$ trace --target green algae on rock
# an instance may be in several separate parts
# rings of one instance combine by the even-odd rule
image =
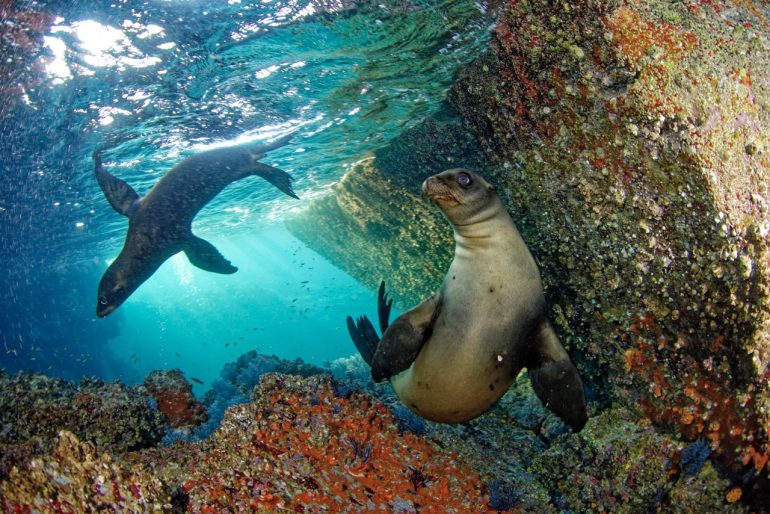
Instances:
[[[385,280],[397,306],[402,309],[410,308],[432,294],[440,284],[453,255],[454,244],[451,228],[438,210],[421,195],[421,184],[427,177],[453,167],[463,167],[488,172],[488,161],[458,120],[452,108],[444,104],[439,111],[403,133],[375,153],[375,157],[355,164],[331,190],[330,194],[315,200],[304,210],[286,222],[288,228],[296,237],[370,288],[377,289],[381,280]]]
[[[577,512],[607,512],[624,513],[647,512],[747,512],[744,505],[726,503],[724,495],[730,484],[726,479],[717,477],[709,462],[694,472],[692,477],[685,477],[678,468],[683,447],[682,443],[657,433],[649,423],[640,424],[632,413],[622,409],[610,409],[591,419],[582,433],[564,435],[534,460],[529,469],[551,493],[560,509]]]
[[[397,291],[396,301],[399,308],[408,308],[421,301],[440,284],[451,257],[453,249],[450,230],[440,213],[403,186],[380,173],[371,159],[353,166],[338,184],[333,187],[333,193],[315,201],[304,211],[286,222],[289,230],[303,242],[372,289],[376,288],[383,279],[390,289]]]

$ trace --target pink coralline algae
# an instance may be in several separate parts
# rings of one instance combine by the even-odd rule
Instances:
[[[191,386],[185,379],[181,371],[176,370],[168,371],[153,371],[145,380],[145,386],[157,403],[159,409],[164,416],[169,426],[173,428],[195,427],[205,423],[208,417],[204,408],[198,400],[194,397]]]

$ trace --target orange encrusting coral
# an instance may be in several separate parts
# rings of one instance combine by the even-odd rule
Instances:
[[[661,364],[671,357],[671,347],[687,345],[684,340],[670,346],[650,315],[646,315],[632,326],[630,338],[636,344],[625,352],[625,368],[635,378],[649,384],[649,390],[652,394],[642,397],[639,402],[646,415],[656,422],[675,427],[682,435],[690,439],[705,437],[709,442],[723,464],[733,469],[737,466],[753,466],[758,473],[766,467],[770,453],[769,428],[757,414],[758,410],[754,396],[749,394],[736,394],[728,373],[722,372],[708,358],[702,363],[689,358],[687,364],[678,366],[676,371]],[[720,346],[724,343],[720,337],[713,345]],[[681,355],[674,360],[685,359]],[[675,387],[674,383],[684,385]]]
[[[240,456],[240,469],[225,482],[201,468],[193,472],[183,489],[190,495],[192,511],[213,512],[221,507],[260,509],[282,508],[298,511],[331,511],[417,508],[422,512],[483,512],[488,501],[482,483],[473,471],[417,436],[399,432],[394,417],[384,405],[374,402],[368,397],[354,394],[347,399],[335,395],[328,380],[318,380],[312,392],[286,384],[287,378],[268,374],[261,383],[262,392],[249,412],[239,411],[235,417],[242,419],[249,417],[249,427],[239,435],[223,428],[214,437],[225,440],[228,451]],[[222,464],[230,457],[220,450],[210,450],[204,457],[203,461]]]

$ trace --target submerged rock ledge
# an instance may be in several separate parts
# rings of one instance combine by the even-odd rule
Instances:
[[[539,263],[552,309],[551,316],[600,407],[616,401],[663,429],[673,429],[691,440],[706,439],[721,463],[736,477],[749,475],[759,490],[768,488],[770,413],[770,158],[770,13],[766,2],[715,1],[643,2],[583,0],[567,3],[506,2],[486,53],[465,68],[448,94],[448,100],[489,160],[488,170]],[[398,303],[406,308],[427,297],[440,281],[452,248],[444,224],[426,202],[402,193],[404,178],[417,184],[434,170],[399,172],[387,155],[349,172],[330,197],[319,201],[288,226],[301,239],[370,287],[386,278]],[[442,154],[458,136],[454,127],[443,141],[437,136],[423,138],[422,155]]]

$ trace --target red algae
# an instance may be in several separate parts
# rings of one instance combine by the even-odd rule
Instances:
[[[399,431],[394,417],[386,407],[366,396],[354,394],[347,398],[335,396],[329,378],[313,377],[304,380],[296,377],[267,374],[262,380],[253,404],[231,408],[222,427],[215,435],[215,446],[199,457],[184,486],[193,512],[206,512],[211,508],[287,509],[297,511],[348,511],[417,508],[425,512],[481,512],[488,501],[483,492],[484,488],[477,475],[469,468],[420,437]],[[236,417],[240,428],[232,431],[230,423]],[[228,478],[223,477],[221,469],[234,469]]]
[[[697,37],[693,33],[671,24],[665,23],[654,24],[643,18],[641,14],[629,8],[621,7],[603,18],[603,23],[613,33],[613,40],[622,59],[627,65],[635,65],[637,61],[650,52],[654,48],[660,48],[664,54],[664,59],[671,60],[682,60],[698,43]]]
[[[715,368],[709,358],[700,362],[692,358],[673,354],[651,316],[641,317],[632,327],[631,339],[634,344],[624,353],[626,369],[639,384],[649,384],[649,389],[653,394],[640,397],[639,404],[646,415],[656,423],[672,427],[689,440],[706,437],[722,464],[739,472],[741,466],[752,466],[758,473],[765,470],[770,454],[769,426],[758,415],[757,399],[753,394],[736,395],[733,380],[728,374]],[[721,335],[712,343],[712,347],[725,344]],[[677,362],[676,370],[666,367],[662,362]],[[685,340],[679,340],[675,346],[683,347],[688,345]]]
[[[206,422],[208,416],[202,404],[194,397],[191,386],[184,377],[181,371],[177,370],[154,371],[145,378],[145,386],[157,403],[158,409],[164,416],[169,426],[173,428],[194,427]]]

